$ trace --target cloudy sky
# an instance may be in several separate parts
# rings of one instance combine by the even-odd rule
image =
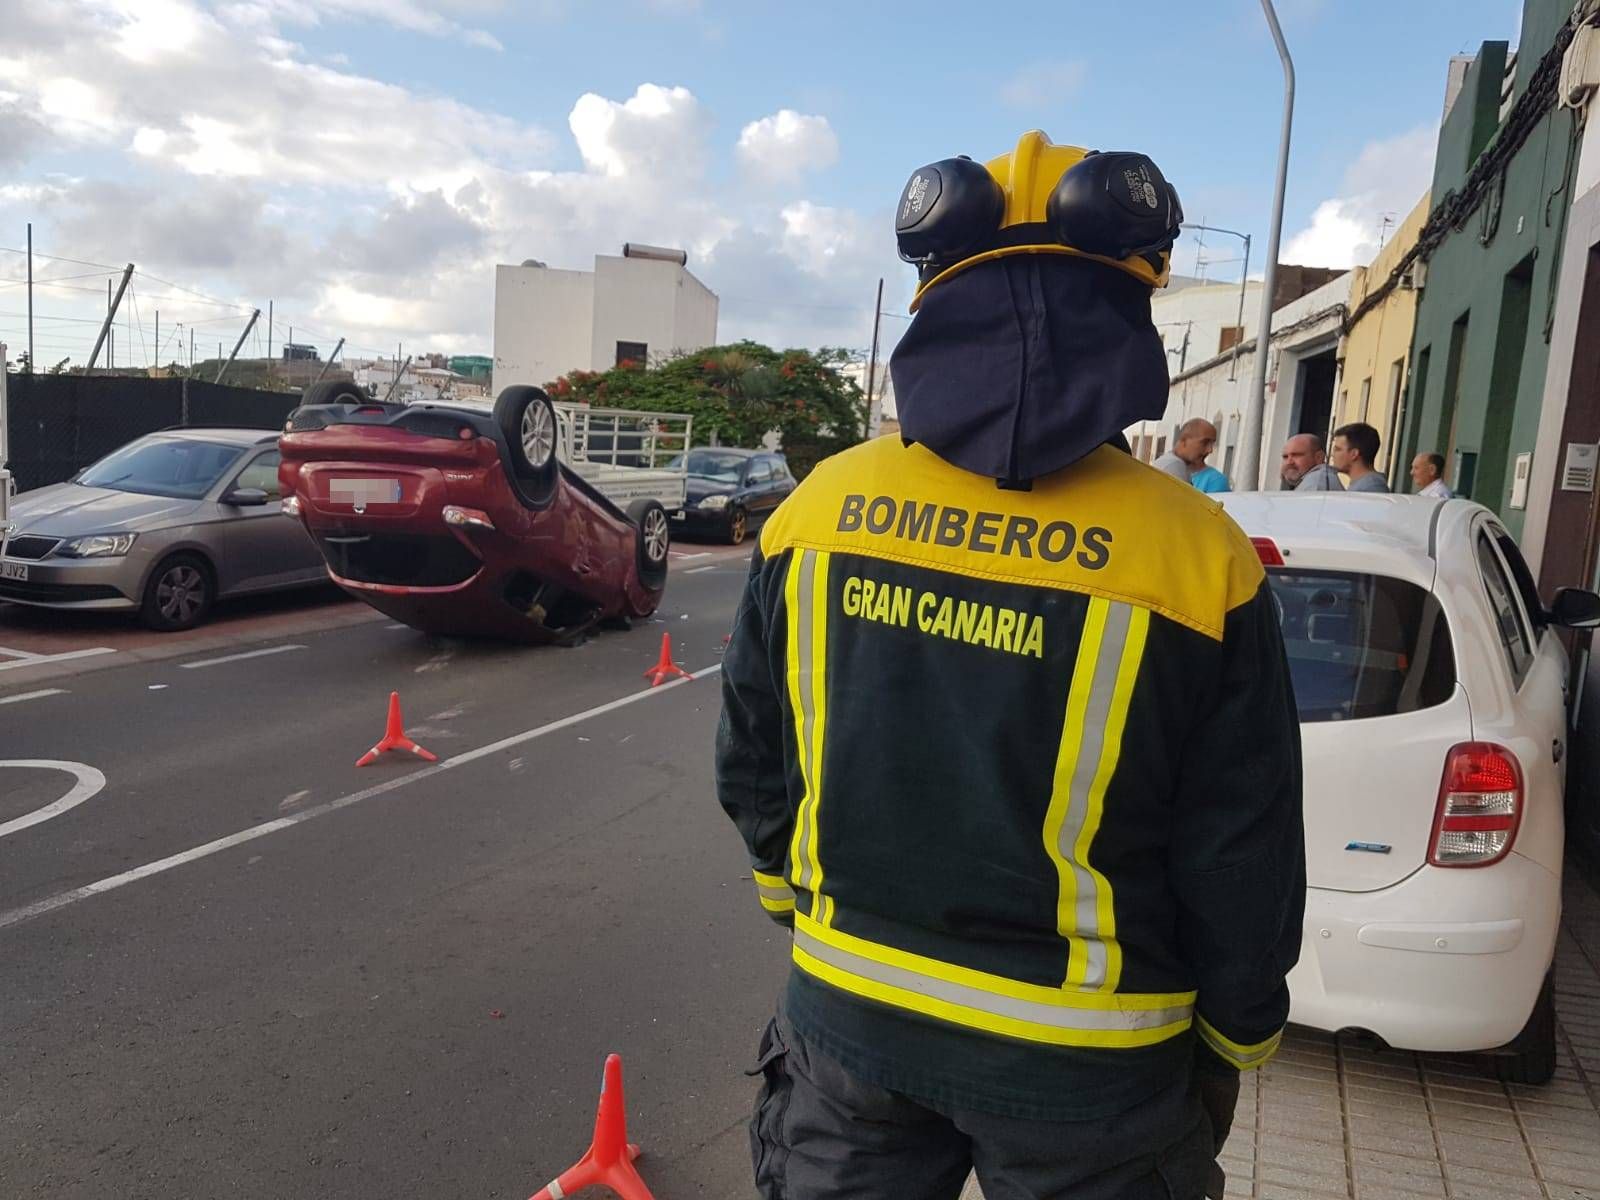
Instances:
[[[36,260],[38,361],[88,357],[109,265],[139,265],[119,337],[118,362],[153,360],[158,308],[165,362],[193,328],[202,355],[236,337],[250,308],[274,302],[274,341],[349,342],[347,353],[491,353],[494,264],[531,258],[579,269],[628,240],[679,246],[722,301],[721,334],[790,346],[867,346],[877,279],[886,276],[885,310],[903,314],[912,278],[895,256],[889,215],[904,179],[918,164],[958,153],[990,157],[1032,126],[1063,142],[1149,151],[1181,189],[1190,218],[1266,236],[1281,76],[1256,0],[1166,0],[1110,5],[1094,0],[1017,0],[1002,8],[952,0],[785,3],[761,0],[6,0],[0,94],[0,341],[26,346],[23,240],[32,221]],[[1517,0],[1277,0],[1299,68],[1300,90],[1284,260],[1344,266],[1371,256],[1384,213],[1403,218],[1428,185],[1448,57],[1491,39],[1517,40]],[[1237,277],[1234,246],[1218,239],[1180,249],[1179,268]],[[886,341],[905,327],[891,315]]]

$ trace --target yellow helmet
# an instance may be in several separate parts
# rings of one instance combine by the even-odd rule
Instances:
[[[924,166],[912,175],[902,193],[895,219],[900,258],[919,267],[919,286],[910,308],[915,313],[928,289],[978,263],[1016,254],[1061,254],[1093,260],[1123,271],[1153,288],[1165,287],[1170,275],[1170,254],[1184,218],[1177,193],[1147,156],[1128,152],[1100,152],[1053,143],[1041,131],[1023,133],[1014,150],[981,166],[964,156]]]

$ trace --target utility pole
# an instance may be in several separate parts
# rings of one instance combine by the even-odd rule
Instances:
[[[873,333],[867,375],[866,399],[868,420],[867,435],[869,439],[876,436],[881,423],[881,391],[876,397],[876,404],[874,394],[875,375],[881,324],[881,311],[884,280],[881,276],[878,283],[874,308]]]
[[[10,472],[7,468],[9,450],[8,445],[7,402],[8,374],[4,368],[7,351],[4,344],[0,342],[0,556],[4,555],[12,528],[9,515],[12,485]]]
[[[33,281],[32,227],[30,222],[27,226],[27,294],[29,375],[34,372],[34,352]],[[3,466],[4,459],[0,456],[0,466]]]
[[[1260,317],[1257,334],[1254,377],[1245,416],[1239,478],[1246,490],[1259,490],[1266,393],[1266,383],[1270,354],[1272,318],[1292,134],[1296,82],[1294,66],[1272,0],[1261,0],[1262,8],[1279,55],[1284,75],[1284,98],[1275,194],[1266,252]]]
[[[109,277],[107,281],[108,344],[108,370],[114,370],[114,342],[115,332],[114,327],[110,327],[112,308],[112,287]]]
[[[134,264],[129,263],[125,268],[114,299],[109,302],[108,311],[86,368],[86,373],[93,370],[100,352],[111,332],[112,321],[134,271]],[[108,293],[111,287],[108,279]]]
[[[312,386],[321,381],[323,377],[338,356],[345,342],[345,338],[341,337],[338,342],[332,354],[328,360],[324,362],[317,376],[313,381]]]
[[[260,315],[260,309],[254,309],[252,315],[227,359],[220,368],[213,382],[220,383],[228,369],[234,361],[240,349],[253,329]],[[219,342],[219,358],[221,353],[221,346]]]
[[[195,364],[195,331],[192,324],[189,331],[189,367],[191,374]]]
[[[153,358],[153,365],[156,370],[160,369],[159,359],[161,355],[161,347],[159,313],[158,307],[155,311],[155,348]]]
[[[274,301],[269,298],[269,319],[267,333],[267,375],[268,389],[270,391],[274,373],[273,366],[273,311]]]
[[[407,356],[403,367],[397,372],[389,389],[384,398],[383,403],[388,403],[398,387],[403,370],[410,367],[412,356]]]

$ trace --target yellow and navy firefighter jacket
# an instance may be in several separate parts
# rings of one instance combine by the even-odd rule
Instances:
[[[747,842],[760,905],[794,930],[787,1014],[805,1037],[865,1080],[929,1101],[1036,1119],[1077,1119],[1116,1113],[1187,1077],[1198,1045],[1202,1067],[1255,1068],[1272,1056],[1288,1013],[1285,977],[1297,958],[1304,890],[1298,726],[1273,602],[1255,549],[1214,501],[1109,445],[1021,490],[1007,490],[895,438],[881,438],[824,461],[764,527],[726,656],[717,755],[718,797]]]

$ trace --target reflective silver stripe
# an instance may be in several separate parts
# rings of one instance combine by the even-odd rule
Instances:
[[[1070,864],[1074,881],[1074,918],[1076,932],[1087,958],[1083,984],[1093,989],[1104,984],[1108,967],[1106,946],[1099,936],[1097,883],[1084,862],[1078,860],[1076,847],[1089,813],[1091,791],[1102,760],[1106,729],[1111,712],[1119,669],[1132,617],[1132,607],[1123,603],[1109,603],[1093,672],[1073,774],[1070,782],[1068,807],[1058,837],[1058,853],[1063,861]]]
[[[1281,1044],[1282,1032],[1278,1032],[1264,1042],[1251,1046],[1246,1046],[1231,1042],[1201,1017],[1196,1021],[1196,1028],[1202,1040],[1228,1062],[1242,1070],[1248,1070],[1263,1065],[1275,1055]]]
[[[1056,1029],[1095,1032],[1154,1030],[1190,1021],[1193,1011],[1193,1004],[1144,1009],[1069,1007],[1032,1001],[985,990],[871,959],[822,941],[802,927],[796,927],[794,946],[818,961],[861,978],[995,1016]]]
[[[757,882],[758,892],[763,899],[781,903],[786,902],[792,903],[795,899],[795,891],[786,885],[772,886]]]
[[[816,563],[816,552],[800,550],[798,556],[798,576],[794,608],[790,615],[790,633],[796,640],[798,667],[796,689],[799,700],[800,734],[798,750],[802,760],[807,791],[802,800],[797,817],[799,824],[798,859],[799,881],[802,888],[811,889],[814,885],[812,864],[814,853],[811,838],[809,813],[815,807],[818,787],[817,774],[819,764],[813,758],[815,719],[812,661],[814,582]]]

